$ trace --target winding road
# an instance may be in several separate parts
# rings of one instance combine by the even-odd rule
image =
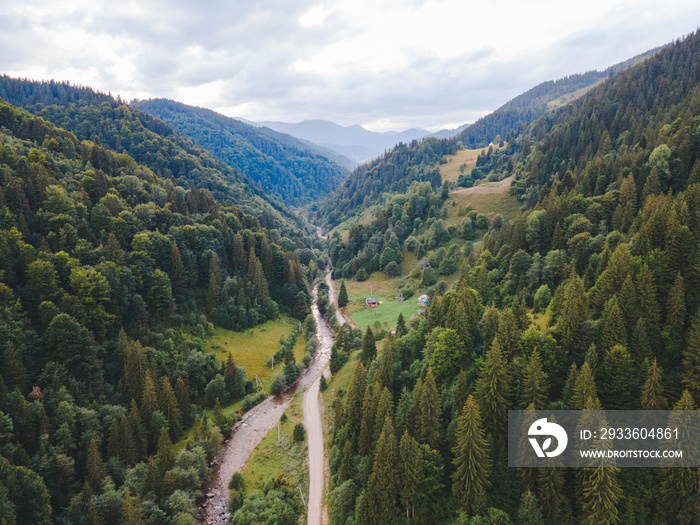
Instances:
[[[228,483],[233,473],[243,469],[249,456],[261,442],[265,435],[277,425],[282,415],[289,405],[294,394],[308,386],[302,402],[308,445],[308,459],[310,479],[307,524],[312,525],[320,525],[328,522],[326,509],[322,507],[322,498],[325,473],[325,463],[324,444],[319,390],[321,374],[327,373],[334,338],[330,329],[320,313],[316,304],[317,288],[315,288],[312,312],[317,325],[316,336],[319,344],[311,364],[301,375],[294,387],[279,396],[270,396],[264,401],[246,413],[245,417],[234,426],[231,439],[226,443],[221,453],[215,461],[219,468],[215,486],[210,488],[205,509],[205,524],[210,525],[226,524],[230,522],[228,507],[229,490]],[[335,294],[329,272],[326,276],[326,281],[329,285],[329,297],[335,302]],[[337,314],[338,321],[343,324],[346,320]]]

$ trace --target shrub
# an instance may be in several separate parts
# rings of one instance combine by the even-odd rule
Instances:
[[[303,424],[299,423],[297,423],[294,428],[293,433],[293,438],[295,442],[302,442],[305,438],[305,430]]]

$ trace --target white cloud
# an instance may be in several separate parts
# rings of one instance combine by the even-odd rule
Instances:
[[[437,126],[471,121],[542,81],[596,68],[601,69],[696,29],[700,7],[696,1],[592,0],[577,5],[553,0],[498,0],[477,3],[460,0],[262,0],[255,2],[219,0],[197,4],[183,0],[110,1],[80,0],[65,2],[0,0],[0,71],[15,76],[69,80],[128,98],[167,97],[249,119],[298,121],[309,118],[326,118],[342,124],[363,123],[376,129]]]

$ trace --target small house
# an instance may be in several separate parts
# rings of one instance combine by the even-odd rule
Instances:
[[[366,303],[367,307],[373,308],[378,306],[378,300],[374,298],[370,297],[367,297],[366,299]]]
[[[423,306],[427,306],[429,302],[429,298],[425,293],[418,298],[418,301],[419,305]]]

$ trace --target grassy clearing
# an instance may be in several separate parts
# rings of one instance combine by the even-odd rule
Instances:
[[[291,331],[298,326],[298,321],[289,317],[283,316],[276,320],[270,321],[244,332],[235,332],[219,328],[215,329],[215,333],[207,342],[207,351],[216,355],[219,360],[225,362],[230,351],[237,365],[245,368],[248,379],[254,379],[256,374],[266,389],[277,374],[282,372],[284,363],[275,364],[274,372],[267,364],[268,359],[279,349],[280,337],[286,338]],[[297,362],[303,357],[306,340],[307,339],[300,333],[293,351]]]
[[[451,194],[450,198],[455,204],[453,207],[449,202],[446,204],[448,211],[447,217],[444,222],[447,227],[452,226],[458,226],[463,218],[459,216],[460,207],[466,207],[470,205],[479,213],[483,213],[487,215],[494,214],[501,214],[506,222],[514,216],[520,207],[520,204],[517,199],[506,192],[501,193],[479,194]]]
[[[456,182],[460,174],[464,173],[468,174],[476,165],[477,158],[482,149],[463,149],[458,151],[455,155],[449,155],[445,156],[446,164],[438,164],[437,167],[439,168],[442,179],[443,182],[448,181]],[[460,166],[463,164],[467,164],[464,170],[460,172]]]
[[[279,440],[278,436],[278,428],[271,430],[250,456],[242,473],[244,478],[247,492],[259,490],[271,479],[284,480],[289,487],[298,495],[298,487],[308,495],[307,447],[306,441],[298,443],[293,441],[293,431],[295,424],[303,422],[302,405],[302,392],[295,395],[293,400],[286,412],[287,421],[279,424]]]
[[[401,312],[406,320],[407,320],[418,311],[417,297],[411,297],[402,302],[398,301],[400,294],[399,279],[388,279],[383,272],[375,272],[369,280],[361,282],[353,281],[347,281],[346,286],[350,303],[345,310],[363,331],[368,327],[375,328],[375,323],[379,322],[385,329],[393,329]],[[383,303],[374,308],[368,308],[365,303],[365,299],[370,295]],[[336,288],[339,289],[340,283],[336,283]],[[412,266],[408,267],[409,271],[415,264],[415,260]]]
[[[590,90],[597,86],[606,80],[606,78],[600,78],[594,83],[588,86],[586,86],[575,91],[561,96],[548,102],[547,105],[549,109],[553,109],[564,105],[582,96]]]

